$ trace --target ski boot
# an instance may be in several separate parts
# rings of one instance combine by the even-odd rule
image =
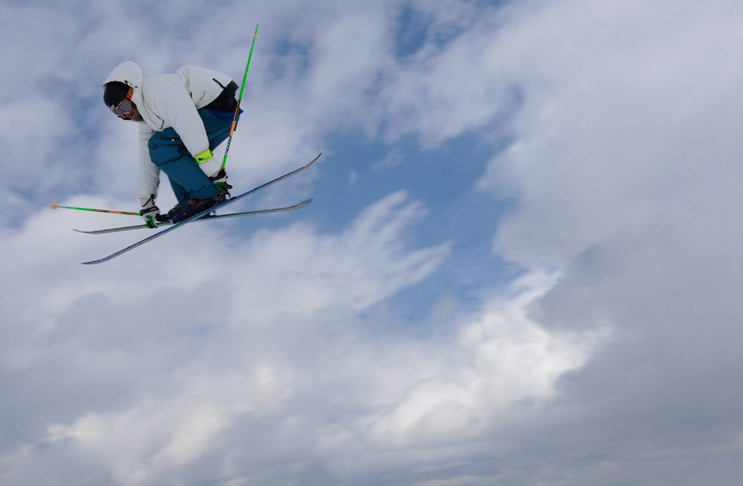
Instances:
[[[174,223],[178,221],[183,219],[183,215],[184,211],[177,203],[174,207],[165,214],[156,216],[159,222],[172,222]]]
[[[227,199],[227,194],[220,193],[210,198],[202,199],[192,199],[188,201],[187,206],[181,213],[175,214],[171,220],[174,224],[189,218],[222,203]]]

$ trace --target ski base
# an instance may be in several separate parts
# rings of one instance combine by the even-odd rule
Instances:
[[[218,215],[208,214],[196,220],[195,222],[207,221],[217,219],[234,218],[232,217],[248,216],[264,214],[269,214],[283,212],[299,209],[309,205],[314,199],[309,199],[299,204],[287,207],[267,209]],[[99,230],[84,230],[72,229],[79,233],[98,235],[149,228],[146,224],[136,225],[103,229]],[[158,227],[174,225],[171,221],[159,222]]]
[[[311,166],[319,159],[322,154],[319,154],[316,158],[306,165],[259,186],[235,197],[230,198],[223,202],[176,224],[174,224],[163,230],[106,257],[96,260],[81,263],[85,265],[91,265],[103,263],[117,257],[153,240],[162,236],[167,233],[199,219],[225,206],[257,192],[269,186],[284,180],[305,170]]]

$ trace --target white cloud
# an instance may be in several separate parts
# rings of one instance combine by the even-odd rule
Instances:
[[[371,168],[376,171],[383,171],[383,170],[398,166],[404,162],[404,155],[398,150],[394,150],[389,153],[381,160],[372,165]]]
[[[510,301],[494,299],[486,304],[475,314],[462,316],[456,336],[446,336],[426,342],[404,342],[370,349],[362,344],[355,352],[362,363],[351,369],[353,376],[372,386],[372,397],[387,397],[368,413],[326,426],[318,431],[318,450],[334,472],[342,477],[357,477],[361,474],[381,474],[400,468],[414,468],[455,461],[462,456],[478,455],[490,446],[486,439],[505,425],[512,426],[529,419],[529,406],[520,411],[522,403],[538,404],[553,395],[555,379],[563,373],[582,366],[597,344],[608,337],[605,330],[580,333],[548,333],[527,317],[527,308],[553,285],[550,277],[535,275],[518,282],[514,288],[517,297]],[[377,363],[374,367],[365,369],[366,363]]]
[[[3,316],[0,365],[4,382],[0,474],[6,484],[141,484],[178,483],[273,484],[349,482],[375,484],[622,484],[630,478],[684,484],[736,477],[730,465],[740,451],[740,392],[733,386],[740,366],[739,249],[740,166],[737,162],[741,72],[736,59],[742,10],[738,2],[593,2],[566,0],[516,3],[484,10],[469,2],[405,3],[240,4],[216,11],[205,2],[184,2],[176,16],[135,6],[127,12],[102,4],[62,17],[19,6],[2,19],[16,18],[17,46],[26,38],[41,56],[16,56],[4,48],[0,115],[7,152],[30,162],[23,168],[8,166],[3,207],[31,215],[23,227],[0,226]],[[112,252],[135,235],[93,237],[69,232],[70,226],[118,224],[122,217],[35,209],[50,196],[75,206],[127,207],[126,128],[104,120],[98,83],[121,59],[136,58],[150,74],[170,71],[187,62],[240,74],[256,16],[262,28],[248,88],[249,106],[230,156],[231,177],[249,186],[315,155],[327,134],[358,129],[396,142],[411,134],[430,147],[472,132],[484,143],[508,137],[513,143],[493,160],[479,187],[514,202],[494,241],[496,253],[529,269],[528,277],[505,293],[478,287],[467,307],[445,314],[446,326],[433,326],[421,316],[408,323],[393,303],[407,292],[442,276],[435,271],[459,248],[454,240],[412,249],[406,242],[414,222],[426,217],[425,206],[399,191],[368,207],[349,226],[325,233],[306,223],[244,236],[214,223],[195,224],[104,265],[88,269],[76,263]],[[422,48],[404,59],[392,58],[395,13],[414,5],[429,25]],[[182,27],[208,10],[219,28],[206,37]],[[309,191],[307,178],[280,188],[270,198]],[[35,92],[50,79],[62,87]],[[34,195],[26,175],[43,187]],[[83,111],[71,113],[65,97]],[[340,170],[345,185],[350,168]]]
[[[360,320],[363,313],[395,292],[428,277],[448,254],[448,245],[412,250],[403,245],[403,233],[426,213],[403,193],[395,193],[365,210],[345,232],[321,236],[305,225],[258,233],[242,244],[206,231],[207,222],[171,235],[180,245],[149,245],[95,269],[69,262],[77,254],[103,251],[103,238],[82,235],[58,238],[52,253],[26,243],[47,241],[73,219],[70,212],[53,214],[62,222],[52,226],[51,211],[30,221],[25,229],[5,240],[5,247],[23,245],[21,268],[46,268],[54,262],[68,262],[57,278],[6,294],[9,313],[24,330],[3,353],[3,368],[62,385],[74,377],[71,393],[93,393],[90,404],[73,399],[58,405],[57,412],[43,412],[52,422],[41,437],[24,433],[24,444],[5,454],[2,464],[3,480],[13,485],[32,480],[44,485],[56,477],[76,477],[83,462],[118,484],[155,484],[164,477],[179,477],[194,464],[204,460],[226,480],[251,474],[249,466],[222,462],[247,445],[233,432],[243,421],[268,420],[271,430],[253,431],[255,444],[281,433],[282,442],[264,452],[248,444],[249,453],[271,463],[284,455],[316,457],[342,478],[386,465],[385,451],[424,447],[434,454],[451,440],[481,438],[498,423],[497,414],[523,399],[542,400],[552,395],[555,379],[563,372],[581,366],[598,340],[594,333],[553,335],[542,330],[524,314],[528,304],[553,284],[548,278],[519,284],[514,301],[491,301],[476,315],[463,317],[458,338],[423,342],[381,334]],[[184,263],[177,267],[151,269],[166,247],[168,259]],[[116,401],[95,393],[96,387],[121,389]],[[29,385],[18,383],[6,392],[22,395]],[[50,452],[64,459],[65,468],[49,459]],[[88,284],[90,270],[98,271],[95,285]],[[427,455],[404,457],[423,464]],[[337,420],[322,419],[326,413],[337,414]]]
[[[488,302],[473,322],[465,324],[458,338],[457,356],[450,361],[437,356],[435,366],[443,366],[430,375],[419,378],[398,403],[375,419],[371,429],[371,438],[384,442],[390,440],[398,446],[411,436],[418,436],[415,441],[421,446],[482,435],[498,422],[497,414],[523,399],[545,399],[552,394],[555,381],[563,372],[581,367],[602,335],[592,332],[585,335],[563,335],[547,332],[527,317],[526,308],[552,286],[550,279],[534,275],[527,287],[514,300]],[[515,282],[519,288],[527,282]]]
[[[589,8],[582,2],[567,2],[550,6],[521,25],[515,24],[502,34],[508,42],[494,44],[487,57],[493,68],[524,80],[524,107],[514,122],[516,144],[492,163],[491,175],[483,181],[483,186],[494,185],[503,165],[519,188],[519,208],[511,223],[501,229],[497,249],[524,261],[548,263],[572,258],[593,243],[607,237],[620,225],[647,222],[662,204],[682,191],[693,197],[709,189],[709,178],[722,169],[728,174],[711,184],[725,184],[734,170],[735,136],[724,127],[740,125],[740,116],[721,100],[735,98],[742,71],[725,61],[719,51],[724,48],[713,31],[733,33],[730,16],[741,12],[723,5],[716,16],[701,12],[692,4],[674,4],[669,18],[667,10],[632,1],[620,8],[613,3]]]
[[[277,232],[263,232],[236,247],[222,243],[203,226],[180,230],[181,244],[163,256],[163,247],[141,248],[118,267],[80,267],[75,254],[104,251],[104,238],[72,233],[65,225],[71,223],[73,211],[39,214],[20,232],[8,235],[3,244],[5,253],[19,256],[13,264],[2,267],[7,281],[22,268],[26,272],[50,271],[50,280],[16,284],[3,295],[5,313],[13,318],[13,326],[23,326],[3,349],[3,369],[17,373],[74,376],[79,388],[89,390],[106,375],[128,391],[117,408],[89,413],[85,403],[60,404],[58,408],[84,414],[70,423],[51,426],[45,442],[51,448],[73,443],[76,457],[94,456],[119,480],[143,485],[165,471],[172,471],[206,454],[235,417],[257,409],[264,413],[293,395],[294,375],[302,370],[291,364],[283,343],[292,337],[274,333],[270,326],[313,340],[312,329],[326,335],[322,319],[311,324],[324,309],[336,309],[348,317],[429,275],[447,255],[446,245],[407,252],[400,240],[401,234],[423,211],[399,192],[368,209],[346,233],[337,236],[316,234],[307,226],[296,226]],[[219,351],[168,371],[167,364],[180,352],[194,352],[210,343]],[[26,474],[16,469],[35,448],[24,447],[4,460],[5,477]],[[153,264],[163,257],[183,264],[154,271]],[[169,383],[164,389],[155,384],[164,380]],[[100,277],[90,283],[91,271]],[[103,450],[101,443],[115,444]]]

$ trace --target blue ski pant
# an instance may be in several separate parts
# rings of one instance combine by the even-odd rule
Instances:
[[[219,192],[214,185],[199,167],[196,161],[186,148],[177,132],[172,127],[161,132],[157,132],[148,140],[148,147],[151,160],[157,166],[167,175],[180,207],[185,208],[189,199],[203,199],[215,196]],[[214,151],[229,135],[234,113],[224,113],[202,108],[198,112],[204,124],[209,142],[209,150]]]

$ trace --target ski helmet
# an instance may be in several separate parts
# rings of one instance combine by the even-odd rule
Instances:
[[[124,83],[116,81],[112,81],[105,85],[103,99],[106,106],[113,110],[121,101],[127,97],[130,87]]]

